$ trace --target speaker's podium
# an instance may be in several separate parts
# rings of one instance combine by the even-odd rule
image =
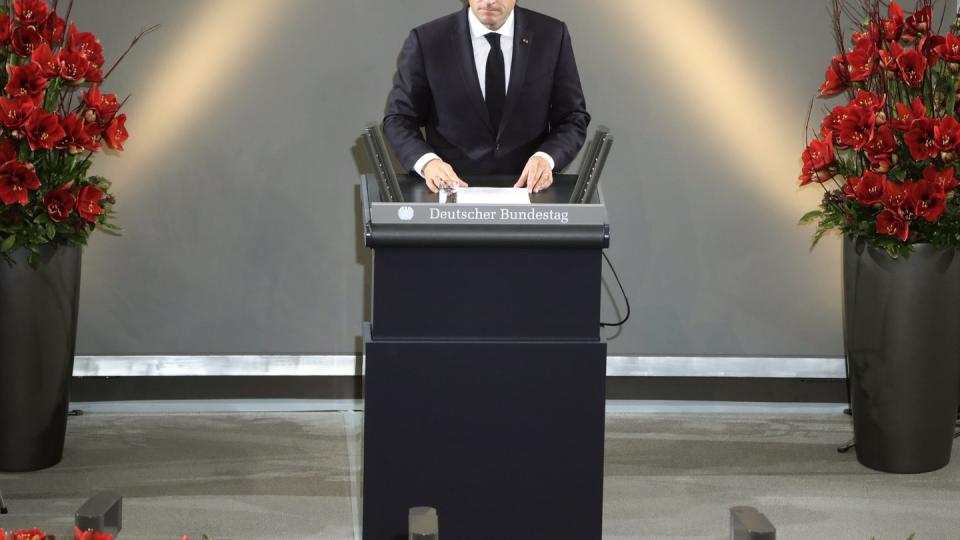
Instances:
[[[530,205],[441,203],[416,177],[400,176],[398,184],[405,202],[383,202],[374,177],[363,177],[361,189],[366,245],[373,249],[372,319],[364,328],[365,349],[363,475],[363,538],[367,540],[407,540],[408,509],[426,505],[438,509],[440,537],[451,540],[600,540],[602,525],[606,344],[600,333],[602,250],[609,245],[609,224],[599,189],[586,204],[568,204],[577,176],[559,174],[550,190],[531,195]],[[512,186],[517,177],[464,177],[471,186]]]

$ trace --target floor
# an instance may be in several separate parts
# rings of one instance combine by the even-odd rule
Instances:
[[[64,461],[52,469],[30,474],[0,474],[0,484],[11,513],[0,517],[0,529],[38,526],[61,538],[70,536],[73,512],[96,490],[111,489],[124,495],[122,540],[198,538],[205,532],[214,540],[266,538],[352,540],[357,538],[361,412],[162,414],[89,414],[71,419]],[[918,540],[960,539],[960,444],[954,447],[954,463],[935,473],[905,476],[880,474],[859,466],[853,454],[838,454],[836,447],[851,437],[850,419],[834,411],[814,414],[759,409],[749,412],[635,412],[613,408],[606,420],[604,539],[729,539],[729,506],[754,505],[776,525],[779,539],[905,539],[913,532]]]

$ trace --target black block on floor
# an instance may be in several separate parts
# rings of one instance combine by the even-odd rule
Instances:
[[[730,524],[731,532],[730,536],[731,540],[775,540],[776,536],[776,530],[766,516],[753,507],[739,506],[730,508]]]
[[[109,534],[116,536],[122,528],[122,496],[113,492],[101,492],[88,499],[77,511],[75,517],[75,526],[82,531],[92,530]]]

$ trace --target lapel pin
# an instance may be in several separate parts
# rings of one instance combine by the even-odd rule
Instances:
[[[525,45],[530,43],[528,42],[530,41],[528,37],[522,37],[521,39],[521,43]]]

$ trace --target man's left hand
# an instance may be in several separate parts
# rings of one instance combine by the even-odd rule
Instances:
[[[541,156],[534,155],[529,159],[518,181],[514,187],[519,188],[526,186],[529,192],[539,192],[548,188],[553,182],[553,174],[549,162]]]

